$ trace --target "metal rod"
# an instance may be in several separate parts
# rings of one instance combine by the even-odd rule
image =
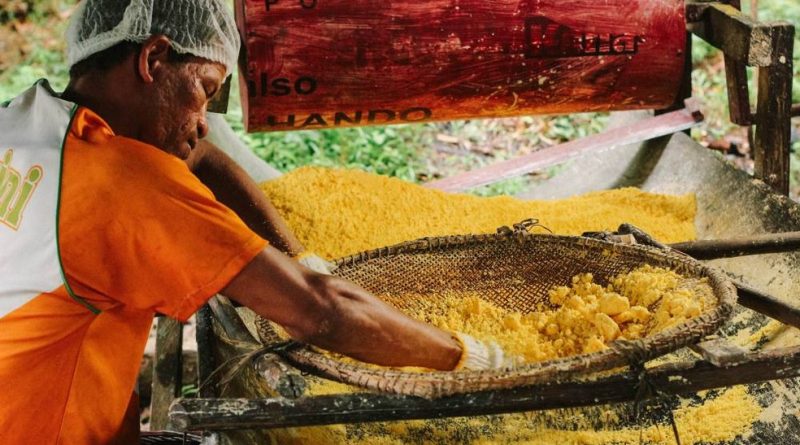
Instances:
[[[608,149],[617,146],[636,143],[668,135],[694,127],[704,118],[692,101],[686,100],[687,108],[657,116],[628,125],[552,147],[510,160],[501,162],[451,177],[425,184],[425,187],[450,192],[456,192],[523,175],[535,170],[559,164],[587,152]]]
[[[800,251],[800,232],[786,232],[784,233],[755,235],[750,237],[721,240],[702,240],[671,244],[670,248],[680,251],[698,260],[704,260],[762,254]]]

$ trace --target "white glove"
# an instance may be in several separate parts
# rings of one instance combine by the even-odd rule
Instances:
[[[310,251],[305,251],[296,257],[297,261],[304,266],[320,274],[330,275],[332,270],[335,268],[335,265],[329,262]]]
[[[483,342],[476,339],[469,335],[456,331],[455,336],[462,346],[462,356],[454,370],[494,370],[514,367],[521,363],[521,358],[507,356],[500,346],[495,341]]]

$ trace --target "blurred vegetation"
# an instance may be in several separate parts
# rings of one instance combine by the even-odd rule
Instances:
[[[553,117],[526,117],[506,119],[491,119],[410,125],[280,133],[244,134],[238,92],[233,92],[231,107],[226,119],[259,156],[283,172],[305,165],[357,168],[414,181],[425,181],[528,153],[541,148],[598,132],[604,128],[608,116],[601,114],[581,114]],[[76,0],[4,0],[0,5],[0,101],[12,98],[40,78],[47,78],[57,91],[66,87],[68,74],[63,55],[64,47],[63,32]],[[743,129],[729,123],[723,60],[720,52],[695,37],[692,56],[695,68],[693,73],[694,95],[702,99],[707,120],[693,136],[705,145],[726,147],[730,141],[747,144]],[[800,1],[760,0],[758,4],[759,20],[784,20],[800,24]],[[553,172],[540,172],[472,191],[481,195],[514,194],[532,182],[547,177]],[[796,35],[794,64],[795,73],[794,102],[800,102],[800,35]],[[793,162],[793,180],[796,187],[800,187],[800,150],[795,150]],[[739,162],[746,169],[749,164]]]

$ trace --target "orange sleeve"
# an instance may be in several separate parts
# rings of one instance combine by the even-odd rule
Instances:
[[[183,161],[152,146],[111,134],[102,121],[87,110],[81,110],[76,117],[65,148],[59,225],[61,255],[68,281],[78,294],[91,302],[121,303],[136,308],[155,311],[184,321],[212,296],[223,288],[266,246],[266,242],[254,233],[229,209],[217,201],[211,192],[189,170]]]

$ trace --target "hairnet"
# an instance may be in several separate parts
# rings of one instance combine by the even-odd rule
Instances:
[[[67,60],[70,67],[92,55],[125,41],[141,43],[154,34],[164,34],[171,40],[173,48],[178,53],[189,54],[224,64],[228,74],[234,72],[238,56],[240,41],[234,20],[223,0],[82,0],[71,18],[66,36],[67,44]]]

